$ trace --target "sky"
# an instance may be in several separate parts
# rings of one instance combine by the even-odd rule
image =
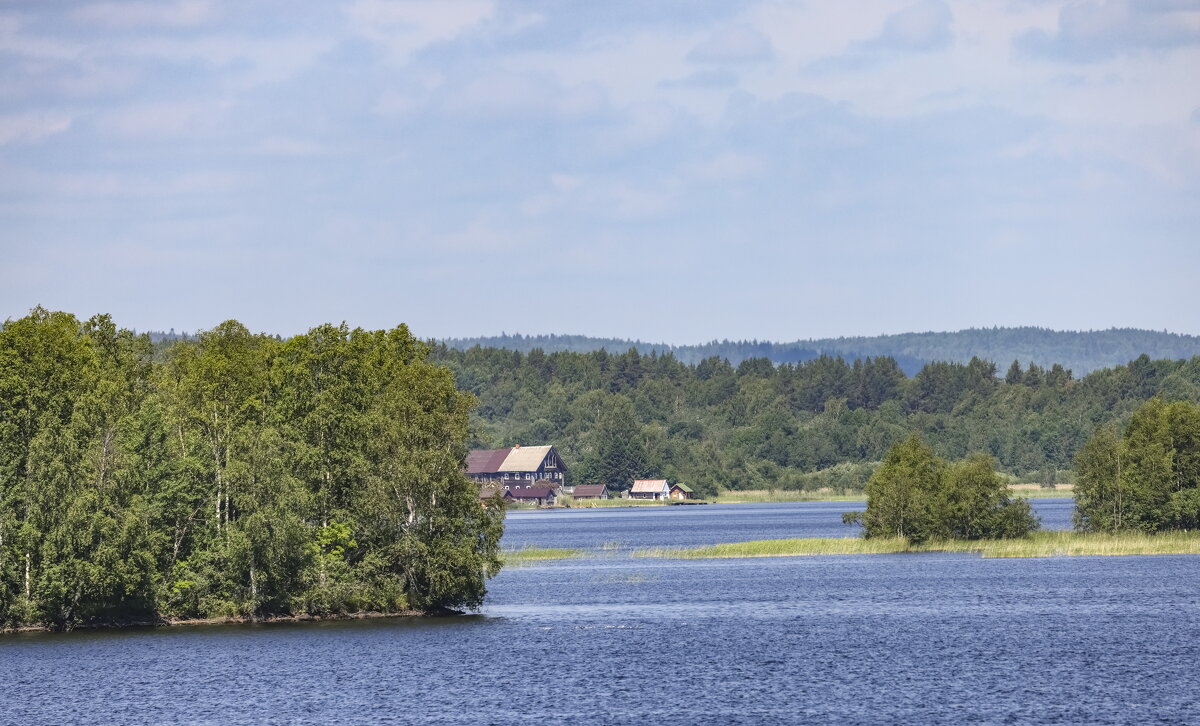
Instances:
[[[669,0],[452,0],[51,2],[0,0],[0,319],[20,317],[37,304],[87,317],[103,311],[127,328],[195,331],[234,317],[254,330],[289,335],[327,321],[379,329],[405,323],[420,337],[570,332],[687,344],[721,338],[778,340],[1015,325],[1073,329],[1132,327],[1200,334],[1200,0],[815,1]]]

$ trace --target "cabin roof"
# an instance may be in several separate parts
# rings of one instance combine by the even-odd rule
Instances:
[[[693,490],[688,486],[684,484],[680,483],[671,484],[671,488],[677,488],[686,493],[693,493]]]
[[[583,485],[577,485],[574,490],[574,497],[588,497],[593,496],[600,497],[605,491],[607,487],[603,484],[587,484]]]
[[[511,448],[489,450],[471,450],[467,457],[467,474],[475,474],[496,473],[500,471],[500,467],[508,456]]]
[[[660,492],[667,487],[667,480],[635,480],[631,489],[631,493],[651,493]]]
[[[515,447],[509,450],[507,456],[495,471],[502,472],[531,472],[537,470],[551,450],[553,446],[537,446]]]

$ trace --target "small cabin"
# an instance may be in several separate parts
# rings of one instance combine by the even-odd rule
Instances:
[[[557,500],[556,490],[552,487],[540,484],[515,484],[510,486],[505,486],[504,497],[506,501],[511,501],[539,506],[553,506]]]
[[[693,498],[694,491],[686,485],[680,483],[677,483],[670,485],[668,497],[673,500],[687,500]]]
[[[670,493],[670,489],[666,480],[635,480],[629,494],[630,499],[649,500],[663,500],[668,498]]]
[[[575,486],[573,495],[576,500],[597,499],[606,500],[610,498],[606,485],[602,484],[586,484]]]

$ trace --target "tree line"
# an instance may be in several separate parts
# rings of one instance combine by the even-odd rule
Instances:
[[[82,322],[68,314],[37,309],[0,327],[0,623],[67,627],[84,622],[437,609],[481,604],[486,576],[496,574],[503,513],[479,505],[476,489],[462,473],[472,398],[456,389],[450,371],[429,361],[429,348],[403,327],[372,331],[324,324],[285,341],[252,333],[234,320],[155,352],[149,338],[118,328],[107,314]]]
[[[459,387],[480,398],[472,417],[472,447],[487,448],[517,444],[554,443],[566,458],[573,482],[627,487],[634,477],[659,476],[689,483],[706,497],[722,489],[861,489],[887,452],[911,433],[918,432],[939,456],[957,460],[979,451],[994,458],[1003,472],[1050,482],[1069,473],[1076,453],[1098,428],[1127,419],[1138,405],[1157,394],[1171,400],[1200,401],[1200,357],[1183,360],[1152,360],[1146,356],[1078,378],[1064,366],[1011,362],[1003,368],[975,357],[966,363],[930,362],[910,377],[888,356],[850,361],[828,355],[796,364],[776,364],[764,358],[749,358],[735,366],[716,356],[688,365],[671,354],[542,352],[476,347],[465,351],[435,343],[430,358],[452,370]]]
[[[1143,354],[1156,359],[1180,359],[1200,355],[1200,337],[1139,329],[1114,329],[1094,331],[1059,331],[1029,326],[978,328],[949,332],[926,332],[860,337],[843,337],[780,342],[753,340],[717,340],[695,345],[677,345],[575,335],[537,335],[503,334],[498,336],[446,339],[444,344],[463,351],[476,346],[500,348],[528,353],[536,349],[547,353],[637,350],[642,355],[669,353],[682,362],[694,364],[711,357],[725,358],[735,366],[748,358],[766,358],[777,364],[806,362],[825,354],[851,360],[890,356],[909,375],[915,375],[926,362],[941,361],[967,363],[974,357],[1000,362],[1016,359],[1048,368],[1057,363],[1080,374],[1122,364]]]
[[[1123,428],[1111,423],[1098,429],[1076,455],[1075,528],[1083,532],[1154,532],[1200,529],[1200,405],[1186,401],[1170,402],[1158,395],[1138,407]],[[846,513],[843,521],[862,524],[865,537],[899,537],[915,543],[939,539],[1015,538],[1024,536],[1039,526],[1026,499],[1012,499],[990,456],[976,452],[954,463],[939,457],[915,434],[893,447],[866,486],[867,506],[865,512]]]

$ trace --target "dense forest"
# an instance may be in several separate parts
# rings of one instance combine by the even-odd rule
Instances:
[[[340,613],[351,611],[423,611],[481,603],[486,576],[496,573],[503,512],[480,506],[475,486],[462,474],[472,397],[457,390],[450,372],[428,361],[429,348],[402,327],[372,332],[327,324],[285,341],[252,333],[234,320],[154,353],[149,336],[136,336],[102,315],[82,323],[69,314],[39,309],[0,328],[0,625],[41,624],[62,628],[89,622]]]
[[[511,335],[443,340],[446,345],[463,351],[475,346],[503,348],[528,353],[537,348],[545,352],[593,352],[603,349],[613,354],[633,349],[644,355],[669,353],[684,363],[695,364],[714,356],[729,360],[734,366],[749,358],[765,358],[777,364],[807,362],[825,354],[851,360],[882,356],[892,358],[908,376],[915,375],[926,362],[943,361],[967,363],[974,357],[999,362],[1017,360],[1047,368],[1057,363],[1079,375],[1100,369],[1124,364],[1144,354],[1154,359],[1184,359],[1200,355],[1200,337],[1136,329],[1113,329],[1101,331],[1057,331],[1034,327],[1002,328],[998,327],[946,332],[931,332],[861,337],[813,339],[784,343],[761,341],[718,341],[697,345],[675,345],[573,335]]]
[[[717,357],[686,365],[671,354],[519,352],[479,347],[463,351],[437,344],[430,359],[453,370],[458,386],[480,398],[472,419],[474,447],[553,443],[562,451],[575,483],[603,482],[622,488],[640,476],[662,476],[690,484],[703,496],[723,489],[806,488],[861,488],[890,449],[913,432],[920,433],[940,456],[958,460],[975,451],[994,457],[1004,471],[1051,483],[1071,468],[1074,455],[1099,426],[1124,421],[1138,405],[1157,394],[1172,400],[1200,401],[1200,358],[1155,361],[1144,355],[1128,363],[1077,378],[1065,367],[1011,364],[1002,368],[977,358],[965,363],[929,363],[910,378],[888,357],[849,361],[827,356],[796,364],[776,365],[764,358],[749,358],[735,366]]]

